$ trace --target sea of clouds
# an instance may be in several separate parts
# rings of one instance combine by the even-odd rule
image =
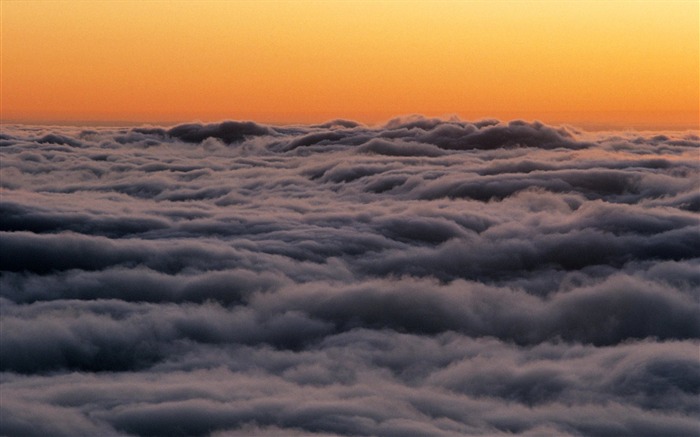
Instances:
[[[270,126],[244,122],[130,128],[3,125],[0,137],[1,190],[0,205],[0,436],[301,436],[414,436],[497,435],[696,436],[700,431],[700,138],[697,132],[586,132],[538,123],[446,120],[412,116],[371,127],[343,119],[312,126]]]

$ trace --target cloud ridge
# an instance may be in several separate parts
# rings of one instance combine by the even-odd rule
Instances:
[[[316,125],[268,126],[249,121],[134,127],[52,127],[5,125],[0,136],[0,387],[0,435],[188,435],[235,436],[242,435],[385,436],[408,435],[695,435],[700,425],[700,365],[700,231],[700,138],[697,132],[588,132],[536,122],[444,119],[410,115],[372,127],[343,118]]]

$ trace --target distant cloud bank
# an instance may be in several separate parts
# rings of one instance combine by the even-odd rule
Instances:
[[[0,434],[10,436],[155,436],[292,436],[617,435],[644,436],[697,435],[700,425],[700,165],[698,132],[635,133],[625,132],[590,133],[538,123],[446,120],[411,115],[374,127],[343,119],[310,126],[271,126],[239,121],[140,128],[3,126],[0,136],[1,193],[0,202]]]

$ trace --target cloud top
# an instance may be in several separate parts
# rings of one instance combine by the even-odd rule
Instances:
[[[697,352],[700,342],[700,267],[698,134],[693,132],[635,133],[626,132],[590,133],[533,122],[468,121],[407,115],[375,127],[340,119],[317,125],[271,126],[239,121],[130,128],[4,126],[0,139],[0,312],[2,328],[0,339],[0,433],[4,435],[324,435],[694,435],[698,429],[700,382]]]

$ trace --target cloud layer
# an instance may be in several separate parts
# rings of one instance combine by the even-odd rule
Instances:
[[[196,123],[172,127],[96,128],[4,126],[0,141],[2,196],[0,200],[0,372],[0,435],[213,435],[403,436],[408,435],[696,435],[700,426],[700,340],[700,180],[698,133],[590,133],[538,123],[446,120],[410,116],[372,127],[341,119],[315,126],[265,126],[250,122]]]

